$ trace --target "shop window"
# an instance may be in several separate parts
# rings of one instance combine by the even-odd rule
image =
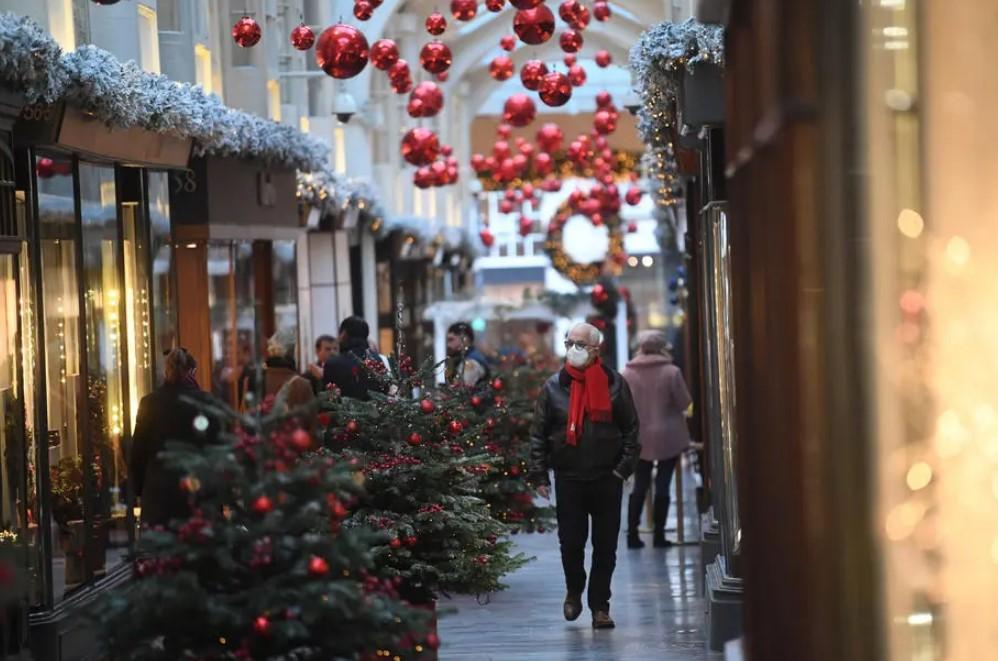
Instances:
[[[273,241],[272,246],[273,255],[272,264],[274,326],[276,330],[298,329],[297,278],[296,241]]]
[[[134,429],[140,399],[151,391],[154,381],[155,362],[153,358],[153,342],[151,334],[150,261],[148,234],[144,215],[138,203],[122,203],[122,229],[124,246],[125,310],[125,333],[128,364],[129,407],[127,423],[129,429]]]
[[[152,299],[155,303],[152,314],[152,325],[155,336],[153,340],[153,358],[156,363],[155,375],[158,383],[163,373],[162,364],[163,354],[176,346],[177,328],[176,293],[171,229],[168,172],[148,172],[147,177],[147,190],[149,230],[148,252],[151,265]]]
[[[26,443],[24,421],[24,408],[18,367],[19,341],[17,288],[15,262],[15,254],[0,254],[0,419],[4,420],[0,428],[0,547],[22,544],[27,540],[23,538],[28,528],[28,484],[26,470]]]
[[[208,246],[209,301],[211,329],[212,369],[212,387],[214,395],[234,408],[240,408],[246,390],[251,387],[252,377],[258,357],[255,306],[253,287],[253,251],[251,242],[222,243]]]

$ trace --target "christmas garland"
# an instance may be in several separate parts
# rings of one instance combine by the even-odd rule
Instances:
[[[610,265],[620,265],[626,257],[620,216],[616,214],[606,215],[604,222],[608,230],[608,245],[606,257],[601,261],[584,264],[576,261],[565,251],[563,243],[563,226],[573,214],[569,200],[566,200],[558,209],[548,227],[547,238],[544,246],[554,269],[577,285],[582,286],[594,284]]]
[[[321,216],[335,216],[353,207],[371,219],[370,230],[376,233],[384,227],[385,210],[378,198],[377,191],[373,184],[365,180],[348,178],[327,168],[323,168],[313,172],[299,172],[297,179],[297,196],[300,202],[318,210]]]
[[[136,127],[182,139],[194,139],[194,154],[254,159],[306,171],[322,169],[328,159],[328,145],[293,128],[227,107],[217,96],[206,94],[200,86],[175,82],[164,76],[144,71],[133,61],[122,63],[105,50],[87,44],[73,52],[63,54],[57,43],[31,20],[9,12],[0,13],[0,83],[24,95],[28,102],[48,104],[65,100],[96,116],[109,127],[120,128]]]

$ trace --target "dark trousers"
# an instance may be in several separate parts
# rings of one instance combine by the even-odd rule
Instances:
[[[588,593],[588,605],[592,611],[609,610],[611,578],[616,564],[616,552],[621,520],[622,481],[611,473],[596,480],[573,480],[561,479],[556,475],[555,486],[556,490],[558,533],[567,590],[580,595],[586,588],[585,551],[591,518],[593,551]]]
[[[670,500],[670,489],[672,479],[679,456],[656,462],[640,460],[635,470],[635,480],[633,489],[629,497],[629,512],[628,531],[633,534],[637,534],[642,508],[648,491],[651,486],[653,466],[657,465],[653,497],[654,507],[654,531],[657,536],[663,534]]]

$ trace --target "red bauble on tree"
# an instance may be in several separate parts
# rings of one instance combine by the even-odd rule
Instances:
[[[596,53],[594,58],[596,63],[599,67],[604,68],[608,67],[612,62],[612,57],[610,53],[606,50],[601,50]]]
[[[434,36],[438,36],[444,33],[447,27],[447,21],[443,14],[435,11],[428,16],[425,22],[425,26],[428,33]]]
[[[505,35],[501,37],[499,43],[501,48],[506,51],[513,51],[516,46],[516,35]]]
[[[271,624],[269,619],[264,615],[260,615],[253,620],[253,629],[255,633],[261,636],[266,636],[270,634],[270,630]]]
[[[422,442],[422,438],[420,434],[416,432],[413,432],[409,435],[407,440],[409,444],[413,446],[419,446]]]
[[[428,72],[434,74],[438,74],[447,70],[451,65],[453,59],[451,51],[447,45],[442,42],[434,40],[428,43],[423,47],[420,53],[420,61],[423,68]]]
[[[386,71],[399,61],[399,53],[398,48],[395,42],[389,39],[382,39],[377,41],[371,46],[370,53],[370,61],[377,69]],[[408,65],[406,64],[406,70],[408,73]]]
[[[487,9],[492,12],[497,13],[503,10],[505,4],[505,0],[485,0],[485,4]]]
[[[548,69],[545,63],[540,60],[533,59],[525,62],[521,68],[520,73],[521,82],[526,89],[533,91],[537,91],[544,75],[548,74]]]
[[[415,118],[428,117],[432,117],[438,114],[442,108],[444,103],[443,91],[434,83],[429,81],[424,81],[417,85],[411,94],[408,104],[407,110],[409,115]]]
[[[577,56],[574,54],[567,54],[563,57],[563,61],[566,67],[571,67],[577,64]]]
[[[406,162],[415,165],[427,165],[437,158],[440,146],[438,137],[433,131],[418,126],[406,133],[401,142],[401,153]]]
[[[309,561],[308,566],[309,574],[316,577],[326,576],[329,572],[330,568],[328,563],[324,558],[317,556],[312,556]]]
[[[567,53],[576,53],[582,48],[583,42],[583,38],[581,32],[575,30],[570,28],[561,34],[559,42],[562,50]]]
[[[599,0],[593,4],[593,14],[596,20],[603,22],[608,20],[611,16],[611,10],[609,4],[603,0]]]
[[[262,35],[262,30],[258,22],[249,16],[243,16],[232,26],[231,35],[235,43],[242,48],[247,48],[255,46],[260,40]]]
[[[435,405],[433,401],[428,399],[423,399],[420,403],[420,409],[424,414],[428,414],[433,413],[436,409]]]
[[[568,78],[573,87],[580,87],[585,84],[587,77],[585,70],[581,65],[577,64],[571,66],[568,73]]]
[[[463,21],[470,21],[477,15],[477,0],[452,0],[451,5],[451,13],[456,20]]]
[[[351,78],[359,74],[367,64],[369,53],[368,42],[362,33],[354,27],[343,24],[338,24],[328,28],[320,35],[316,49],[316,61],[326,74],[334,78],[341,79]]]
[[[572,87],[570,82],[565,74],[558,72],[551,72],[544,77],[539,88],[539,96],[544,103],[549,106],[556,107],[564,105],[572,97]]]
[[[355,17],[361,21],[368,21],[373,15],[375,7],[369,0],[356,0],[353,11]]]
[[[536,138],[537,144],[544,152],[555,153],[561,149],[564,137],[562,130],[556,123],[545,123],[538,131]]]
[[[302,51],[310,49],[315,44],[315,36],[310,27],[302,23],[294,28],[291,33],[290,38],[291,43],[295,49]]]
[[[494,235],[487,229],[484,229],[479,233],[479,237],[482,243],[486,247],[492,247],[495,241]]]
[[[536,108],[532,99],[525,94],[520,93],[512,95],[505,103],[504,106],[503,117],[504,121],[517,127],[523,127],[529,125],[534,119],[536,115]]]
[[[523,42],[532,45],[539,45],[549,40],[555,31],[555,17],[546,5],[540,5],[531,9],[521,9],[515,14],[513,26],[514,31]]]
[[[272,501],[267,495],[261,495],[254,500],[251,506],[254,512],[261,515],[267,514],[273,510],[274,506]]]
[[[628,205],[635,206],[639,204],[643,196],[643,191],[639,188],[635,186],[630,187],[625,195],[625,200]]]
[[[460,434],[464,430],[464,426],[462,422],[456,419],[451,421],[448,425],[449,431],[453,434]]]
[[[512,77],[514,70],[514,64],[511,58],[504,56],[498,56],[491,61],[489,68],[489,73],[491,77],[498,81],[505,81]]]

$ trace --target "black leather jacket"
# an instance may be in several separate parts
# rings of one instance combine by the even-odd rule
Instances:
[[[608,375],[613,413],[611,422],[593,423],[587,418],[577,445],[573,447],[565,444],[570,394],[571,378],[564,369],[547,380],[536,403],[531,433],[531,480],[535,485],[549,484],[548,470],[553,469],[560,478],[574,480],[594,480],[616,471],[624,480],[632,474],[640,454],[640,445],[638,439],[639,421],[629,387],[621,375],[604,367]]]

